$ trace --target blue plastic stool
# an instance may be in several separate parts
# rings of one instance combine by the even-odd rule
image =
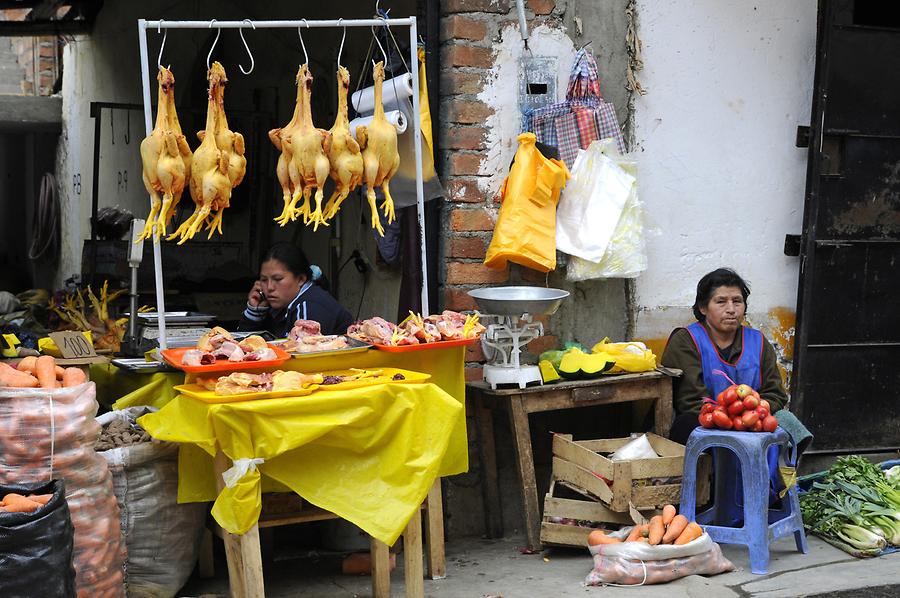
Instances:
[[[738,432],[698,428],[689,437],[685,453],[680,512],[691,521],[695,519],[696,510],[697,461],[704,451],[712,449],[715,469],[715,486],[713,507],[696,516],[697,520],[714,541],[729,544],[743,544],[748,546],[752,574],[764,574],[768,572],[770,542],[793,533],[798,550],[804,554],[808,551],[799,504],[797,486],[792,486],[782,500],[780,509],[769,509],[769,467],[767,461],[767,451],[770,446],[779,446],[781,458],[787,466],[796,466],[796,451],[787,432],[780,428],[771,433]],[[734,522],[733,493],[727,490],[735,478],[735,459],[740,463],[743,491],[743,527],[731,527],[726,524]]]

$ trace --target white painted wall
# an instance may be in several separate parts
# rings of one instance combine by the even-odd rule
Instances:
[[[656,231],[648,237],[649,269],[637,280],[637,337],[662,338],[675,326],[692,320],[687,307],[693,304],[696,283],[703,274],[721,266],[731,266],[752,283],[751,316],[779,306],[796,307],[799,261],[783,255],[784,234],[801,231],[807,152],[793,147],[797,125],[809,124],[815,61],[816,0],[759,0],[751,3],[740,0],[638,0],[645,69],[638,75],[648,94],[636,100],[635,123],[641,199],[645,202],[649,226]]]

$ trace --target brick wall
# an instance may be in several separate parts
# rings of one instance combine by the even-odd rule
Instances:
[[[24,70],[24,78],[18,82],[21,86],[21,93],[28,95],[51,96],[60,73],[58,37],[52,36],[37,36],[35,37],[10,37],[11,48],[17,59],[19,66]],[[1,20],[23,20],[31,10],[27,9],[13,9],[4,11],[0,15]]]
[[[444,182],[448,196],[447,220],[444,224],[445,238],[444,250],[445,256],[443,299],[445,308],[457,310],[473,309],[475,304],[465,291],[481,286],[490,285],[544,282],[544,275],[514,265],[503,271],[488,269],[482,264],[498,211],[497,198],[486,196],[479,186],[481,162],[484,156],[487,133],[485,121],[494,109],[477,99],[493,64],[492,44],[498,39],[501,28],[518,20],[513,0],[444,0],[442,4],[441,35],[443,69],[439,78],[443,117],[438,128]],[[551,0],[527,0],[526,10],[531,30],[548,20],[560,23],[565,2]],[[479,346],[468,352],[467,375],[468,379],[479,379],[482,371],[476,362],[484,359]],[[556,337],[549,337],[535,342],[529,352],[539,352],[543,347],[556,343]]]

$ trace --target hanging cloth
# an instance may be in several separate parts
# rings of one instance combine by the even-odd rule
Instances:
[[[570,175],[563,161],[545,158],[537,149],[535,135],[529,132],[518,135],[519,146],[511,169],[501,188],[500,195],[502,203],[497,223],[484,262],[489,268],[504,269],[508,262],[513,262],[541,272],[547,272],[556,268],[556,208],[561,191]]]
[[[534,133],[538,141],[559,148],[560,154],[567,167],[571,168],[580,149],[586,149],[594,140],[613,138],[620,153],[625,153],[624,140],[613,104],[604,100],[601,96],[597,65],[592,55],[583,48],[576,53],[570,75],[565,101],[545,107],[526,111],[523,122],[524,130]]]

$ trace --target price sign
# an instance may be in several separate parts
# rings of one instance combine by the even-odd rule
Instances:
[[[70,331],[64,331],[62,332],[54,332],[49,334],[50,338],[55,342],[61,353],[63,358],[68,359],[78,359],[90,357],[97,357],[93,345],[80,332]]]

